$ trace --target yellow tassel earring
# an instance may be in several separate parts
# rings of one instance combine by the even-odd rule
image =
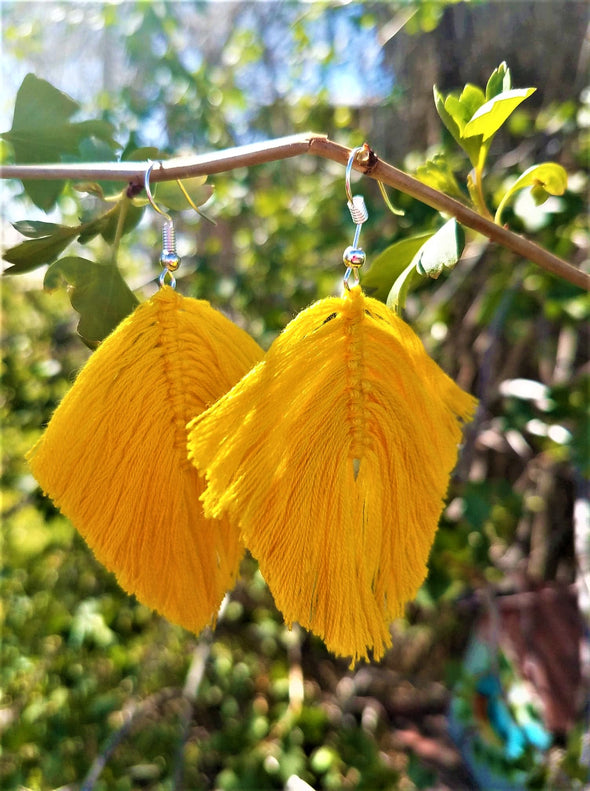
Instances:
[[[76,381],[55,412],[42,437],[28,455],[30,466],[41,487],[78,529],[101,562],[116,574],[121,587],[172,621],[197,632],[213,621],[225,592],[233,585],[244,550],[237,529],[227,521],[205,518],[199,498],[205,485],[186,457],[186,423],[234,385],[264,353],[251,337],[204,301],[184,297],[176,292],[173,272],[178,266],[172,221],[154,202],[149,187],[150,165],[144,178],[147,195],[154,208],[164,216],[161,289],[124,321],[103,341],[79,374]]]
[[[355,149],[347,167],[347,195],[356,230],[354,244],[345,251],[346,270],[344,296],[320,300],[297,316],[276,340],[265,357],[227,394],[189,424],[189,458],[206,475],[207,487],[202,497],[206,514],[216,517],[226,514],[239,523],[244,542],[255,558],[287,623],[296,621],[321,637],[330,650],[355,662],[371,653],[378,660],[392,643],[388,624],[403,613],[404,605],[415,596],[427,573],[426,565],[461,440],[461,422],[471,418],[476,403],[431,360],[411,328],[379,302],[364,295],[358,283],[358,270],[366,256],[358,246],[359,229],[367,217],[362,197],[350,195],[349,180]]]

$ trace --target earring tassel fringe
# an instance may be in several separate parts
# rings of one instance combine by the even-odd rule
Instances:
[[[463,391],[429,358],[414,331],[379,302],[364,296],[357,286],[340,298],[324,299],[305,310],[289,324],[264,357],[233,389],[189,424],[189,458],[206,475],[207,486],[202,497],[206,515],[219,518],[226,514],[240,526],[244,542],[257,560],[277,604],[289,624],[296,621],[321,637],[333,653],[352,657],[353,664],[370,652],[379,660],[392,642],[388,624],[403,613],[405,604],[414,597],[427,572],[427,561],[462,437],[461,423],[472,417],[477,400]]]
[[[41,438],[28,455],[31,470],[43,489],[80,532],[101,562],[116,575],[121,587],[171,620],[197,633],[213,620],[224,595],[234,583],[243,551],[238,532],[229,521],[205,518],[199,499],[205,484],[186,457],[186,421],[213,403],[243,376],[264,354],[252,338],[204,301],[182,297],[169,287],[164,287],[118,326],[91,357],[55,413]]]

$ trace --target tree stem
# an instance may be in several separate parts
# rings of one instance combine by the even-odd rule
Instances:
[[[553,274],[581,288],[590,289],[590,275],[572,265],[532,242],[470,209],[465,205],[378,158],[371,151],[368,157],[357,159],[353,165],[354,169],[407,194],[441,212],[455,217],[460,222]],[[209,175],[284,159],[304,154],[311,154],[346,165],[352,150],[317,133],[306,133],[195,156],[169,159],[153,169],[150,176],[151,182],[174,180],[200,175]],[[0,167],[0,178],[106,180],[126,182],[137,188],[142,188],[147,163],[116,162],[112,163],[67,163],[31,165],[7,165]]]
[[[129,198],[123,197],[121,200],[112,252],[111,261],[112,265],[116,267],[119,249],[126,218],[128,213],[129,203]]]

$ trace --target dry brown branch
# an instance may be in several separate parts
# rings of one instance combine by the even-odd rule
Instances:
[[[449,196],[424,184],[417,179],[385,162],[371,152],[369,156],[354,162],[354,168],[368,176],[407,194],[441,212],[456,217],[459,222],[555,275],[583,289],[590,289],[590,275],[522,236],[496,224]],[[195,156],[172,158],[161,163],[159,167],[153,169],[150,178],[152,182],[180,179],[201,175],[211,175],[293,157],[303,154],[311,154],[346,165],[352,150],[317,133],[305,133]],[[36,179],[70,179],[83,180],[94,179],[126,182],[142,187],[146,168],[146,163],[118,162],[114,163],[7,165],[0,168],[0,178]]]

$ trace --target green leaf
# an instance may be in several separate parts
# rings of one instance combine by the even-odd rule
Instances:
[[[387,297],[386,303],[389,308],[398,314],[404,309],[408,293],[411,287],[418,281],[423,279],[423,276],[419,274],[413,261],[412,261],[399,276],[394,283]]]
[[[119,146],[111,137],[113,129],[110,123],[100,120],[87,121],[81,122],[74,125],[79,134],[80,140],[77,149],[78,156],[71,158],[72,161],[109,162],[114,160],[114,152]],[[70,160],[70,157],[66,154],[64,161]],[[117,184],[117,182],[108,182],[112,184]]]
[[[115,241],[116,232],[120,214],[123,209],[123,201],[128,199],[123,198],[108,212],[100,218],[102,221],[100,229],[100,233],[107,243],[111,244]],[[127,201],[128,204],[125,209],[126,213],[124,218],[122,230],[122,235],[126,234],[136,227],[140,220],[144,212],[144,207],[134,205],[131,201]]]
[[[87,219],[85,216],[79,228],[80,232],[78,241],[82,244],[86,244],[98,235],[103,233],[111,222],[113,214],[118,213],[119,208],[119,204],[117,204],[105,213],[94,217],[90,216]]]
[[[47,212],[53,208],[62,192],[66,182],[59,180],[22,180],[23,189],[35,206]],[[30,159],[28,163],[35,164]]]
[[[434,188],[460,200],[465,200],[465,196],[459,186],[444,154],[436,154],[433,158],[428,160],[417,168],[415,176],[422,182]]]
[[[533,166],[526,170],[511,187],[511,192],[529,186],[533,186],[542,187],[547,194],[556,195],[562,195],[565,191],[567,187],[568,177],[567,171],[559,164],[552,162],[545,162]]]
[[[121,235],[128,233],[136,227],[142,216],[145,208],[144,204],[137,205],[131,200],[121,193],[117,202],[111,209],[101,215],[84,221],[80,226],[79,240],[82,245],[87,243],[99,234],[110,244],[114,242],[121,211],[126,210]]]
[[[166,181],[157,184],[155,199],[159,205],[161,204],[170,210],[177,211],[181,211],[191,207],[183,193],[181,188],[176,181]],[[213,187],[206,184],[207,176],[199,176],[182,180],[182,184],[189,195],[195,206],[203,205],[211,196],[213,192]]]
[[[413,259],[416,253],[429,238],[433,236],[432,232],[403,239],[392,244],[375,257],[369,270],[365,273],[361,273],[363,289],[367,294],[381,301],[385,301],[393,283]]]
[[[495,221],[501,223],[502,212],[507,204],[518,191],[528,187],[532,188],[531,192],[537,206],[545,202],[549,195],[562,195],[567,187],[568,176],[566,170],[559,164],[552,162],[545,162],[530,167],[519,177],[504,195],[497,209]]]
[[[61,157],[65,154],[76,154],[81,140],[88,137],[96,137],[109,145],[111,149],[117,149],[117,143],[111,138],[114,130],[111,124],[102,120],[91,120],[78,123],[70,123],[69,118],[80,108],[76,102],[44,80],[38,78],[32,74],[27,74],[17,93],[12,127],[10,131],[1,135],[13,144],[16,162],[42,162]]]
[[[125,215],[121,234],[126,234],[138,225],[145,207],[136,205],[122,194],[120,200],[106,213],[83,222],[78,226],[66,226],[38,221],[23,221],[14,223],[14,228],[30,239],[5,251],[2,258],[15,265],[4,270],[4,274],[22,274],[33,270],[45,264],[49,264],[56,260],[70,243],[77,237],[81,244],[85,244],[100,234],[108,244],[114,243],[120,214],[125,203]]]
[[[546,202],[550,194],[543,186],[539,184],[534,184],[531,189],[531,195],[536,206],[539,206]]]
[[[436,86],[434,86],[433,91],[436,109],[443,123],[458,144],[462,145],[461,134],[461,129],[454,117],[447,109],[444,96],[439,92]]]
[[[35,221],[25,220],[12,223],[13,226],[20,234],[29,238],[38,238],[48,236],[65,227],[59,224],[40,221]]]
[[[527,88],[523,89],[513,89],[500,93],[479,107],[465,126],[462,133],[464,137],[482,136],[483,141],[487,140],[493,136],[517,107],[537,89],[534,88]]]
[[[459,135],[458,142],[463,143],[464,133],[464,128],[474,114],[485,102],[485,96],[482,90],[478,87],[468,83],[464,88],[460,96],[458,96],[454,93],[450,93],[444,101],[444,108],[448,116],[452,118]]]
[[[78,103],[46,81],[38,78],[30,72],[25,77],[17,93],[13,118],[12,133],[22,132],[26,133],[31,130],[51,129],[57,117],[62,122],[72,116],[79,108]]]
[[[55,262],[48,268],[44,280],[44,288],[50,291],[60,286],[64,280],[70,285],[69,295],[72,306],[80,315],[77,331],[89,348],[94,348],[128,315],[137,307],[138,301],[125,282],[118,268],[109,264],[103,264],[77,257],[66,257]]]
[[[68,119],[80,108],[74,100],[45,81],[29,73],[24,79],[17,93],[12,128],[1,136],[13,145],[15,163],[39,163],[57,161],[68,156],[77,157],[80,143],[85,138],[94,137],[100,139],[112,149],[118,148],[116,142],[112,139],[113,127],[107,121],[95,120],[73,123]],[[25,180],[22,185],[34,204],[47,211],[53,207],[63,187],[64,181],[42,181]]]
[[[80,232],[78,240],[81,244],[86,244],[100,234],[108,222],[108,212],[96,218],[84,222],[80,227]]]
[[[475,138],[466,138],[464,131],[466,125],[479,107],[485,103],[485,96],[482,90],[476,86],[467,83],[460,96],[452,93],[445,98],[434,87],[435,105],[441,119],[456,141],[466,152],[475,167],[477,163],[482,140]]]
[[[65,155],[61,158],[68,162],[113,162],[115,158],[111,147],[105,142],[94,137],[81,139],[77,156]],[[102,192],[102,197],[106,200],[111,200],[127,188],[128,184],[125,180],[119,181],[113,181],[108,180],[95,183],[92,182],[85,184],[91,189],[85,190],[98,195],[98,191]],[[74,188],[79,191],[83,191],[78,184],[73,184]]]
[[[79,182],[73,184],[73,187],[76,191],[88,194],[93,195],[101,200],[105,200],[104,190],[101,184],[97,182]]]
[[[471,118],[486,101],[485,95],[482,89],[478,86],[469,83],[465,85],[459,99],[459,103],[462,109],[461,119],[464,124]],[[452,94],[449,98],[454,98]],[[463,137],[467,136],[463,132]]]
[[[511,77],[510,70],[505,62],[502,62],[494,71],[491,75],[486,86],[486,100],[492,99],[497,95],[511,89]]]
[[[430,234],[414,255],[410,262],[397,278],[388,294],[386,303],[388,307],[398,313],[404,308],[409,291],[414,284],[426,275],[436,280],[444,268],[451,268],[458,262],[464,247],[464,232],[453,217],[434,234]]]
[[[416,254],[413,261],[419,274],[425,275],[437,279],[443,270],[453,268],[459,260],[465,245],[465,235],[462,226],[457,223],[456,218],[448,221],[428,240],[424,244]]]
[[[14,265],[4,271],[5,275],[21,274],[32,271],[42,265],[50,263],[55,260],[79,233],[79,227],[73,227],[57,225],[54,232],[48,235],[30,239],[15,246],[5,251],[2,258]]]
[[[162,152],[156,147],[142,147],[138,148],[126,148],[122,155],[122,160],[129,161],[156,161],[165,159],[168,156]]]

